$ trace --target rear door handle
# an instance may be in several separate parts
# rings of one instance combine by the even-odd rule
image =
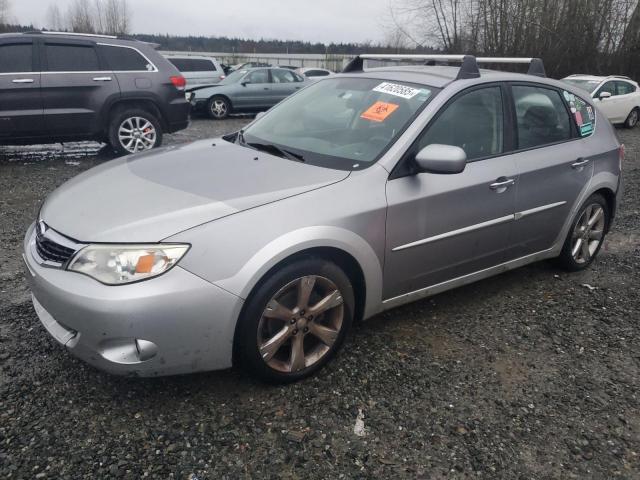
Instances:
[[[571,165],[572,168],[577,169],[582,167],[589,163],[590,160],[589,159],[579,158],[573,163]]]
[[[12,83],[21,84],[29,84],[34,82],[34,79],[24,78],[22,79],[16,79],[12,80]]]
[[[500,194],[503,190],[504,191],[515,183],[515,179],[497,179],[499,180],[494,183],[490,184],[490,188],[495,191],[498,191]]]
[[[94,76],[93,81],[100,82],[112,81],[112,77],[108,76],[104,76],[106,77],[95,77]]]

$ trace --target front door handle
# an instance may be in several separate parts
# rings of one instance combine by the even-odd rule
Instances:
[[[112,81],[112,77],[108,76],[103,76],[105,77],[95,77],[94,76],[93,81],[100,82]]]
[[[22,79],[16,79],[12,80],[12,83],[21,84],[27,84],[34,83],[34,79],[24,78]]]
[[[589,163],[590,160],[589,159],[579,158],[575,162],[571,164],[571,167],[575,169],[579,169]]]
[[[499,193],[503,192],[515,183],[515,179],[507,179],[503,177],[499,179],[495,182],[491,184],[490,183],[490,188],[495,191]]]

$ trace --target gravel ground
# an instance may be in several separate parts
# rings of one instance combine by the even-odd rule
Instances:
[[[178,478],[182,479],[289,478],[428,478],[581,479],[640,478],[639,338],[640,222],[640,131],[618,131],[627,146],[625,204],[597,262],[586,272],[567,275],[546,261],[388,312],[355,327],[340,356],[313,379],[285,387],[264,386],[235,370],[160,379],[134,379],[109,376],[75,359],[52,340],[40,324],[30,304],[20,258],[21,238],[47,193],[77,173],[110,159],[93,144],[74,144],[64,149],[45,147],[0,148],[0,239],[9,254],[0,259],[0,478]],[[219,122],[196,120],[190,129],[166,139],[173,143],[232,131],[247,122],[243,118]]]

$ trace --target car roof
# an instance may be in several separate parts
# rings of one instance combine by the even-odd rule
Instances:
[[[85,40],[100,43],[106,43],[115,45],[132,46],[138,47],[144,45],[154,48],[156,44],[149,43],[134,39],[115,37],[115,36],[92,34],[82,34],[66,32],[62,32],[32,31],[34,32],[12,33],[8,33],[0,34],[0,39],[21,37],[54,39],[58,40],[62,39],[67,40]]]
[[[596,75],[582,74],[574,74],[564,78],[563,80],[575,80],[596,81],[615,80],[628,81],[626,82],[636,83],[632,79],[626,76],[618,75],[600,76]]]
[[[214,57],[204,55],[176,54],[163,54],[164,57],[170,59],[192,59],[207,60],[216,61],[218,60]]]
[[[408,66],[391,66],[367,69],[362,72],[352,72],[339,75],[343,76],[376,78],[389,81],[401,81],[439,88],[443,88],[458,78],[460,67],[448,66],[406,65]],[[481,69],[479,78],[475,79],[484,83],[492,81],[522,81],[546,84],[558,87],[562,85],[559,81],[543,77],[525,74],[485,69]]]

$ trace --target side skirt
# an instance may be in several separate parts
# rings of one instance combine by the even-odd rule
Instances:
[[[556,256],[560,252],[556,246],[552,248],[516,259],[485,269],[459,277],[431,286],[411,292],[400,295],[383,301],[381,311],[385,311],[414,301],[435,295],[439,293],[465,285],[511,270],[518,268],[525,265]]]

